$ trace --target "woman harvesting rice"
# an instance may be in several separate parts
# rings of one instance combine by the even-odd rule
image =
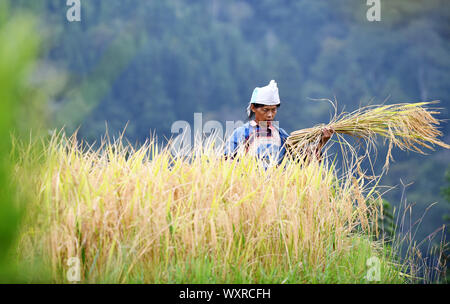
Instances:
[[[228,158],[232,158],[241,153],[253,155],[262,160],[265,167],[281,163],[286,153],[285,142],[289,135],[286,131],[278,127],[277,123],[274,121],[280,102],[277,85],[275,81],[271,80],[267,86],[255,88],[247,109],[247,113],[249,121],[234,131],[226,143],[224,155]],[[321,149],[330,138],[334,132],[333,128],[323,128],[320,142],[315,148],[315,156],[320,160],[322,154]]]

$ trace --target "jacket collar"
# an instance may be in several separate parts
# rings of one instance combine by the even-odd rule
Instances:
[[[249,122],[250,126],[255,127],[258,125],[255,120],[252,120]],[[268,125],[269,127],[274,126],[269,120]]]

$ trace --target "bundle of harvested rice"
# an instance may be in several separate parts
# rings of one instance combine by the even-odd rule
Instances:
[[[386,158],[385,168],[388,166],[392,147],[395,146],[403,150],[408,150],[425,154],[419,147],[421,146],[429,149],[434,150],[432,146],[437,145],[445,148],[450,149],[450,145],[448,145],[438,139],[442,134],[437,127],[441,121],[432,116],[440,113],[435,109],[423,107],[439,101],[432,101],[430,102],[406,103],[387,105],[373,105],[364,107],[350,113],[343,113],[336,115],[328,125],[318,125],[312,128],[302,129],[291,133],[286,142],[286,146],[289,153],[293,156],[297,156],[305,151],[309,151],[319,143],[323,127],[332,127],[337,135],[341,134],[345,134],[365,140],[369,143],[374,143],[377,135],[380,135],[389,141],[389,149]]]

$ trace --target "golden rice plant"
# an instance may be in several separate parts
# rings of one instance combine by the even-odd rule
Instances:
[[[81,262],[81,280],[86,283],[127,283],[131,282],[154,283],[348,283],[366,283],[367,257],[378,256],[382,262],[382,282],[402,282],[402,268],[386,257],[381,244],[370,239],[370,235],[375,234],[380,200],[373,190],[369,196],[362,180],[354,178],[351,172],[344,176],[338,176],[332,164],[326,162],[312,162],[305,164],[284,161],[282,165],[264,170],[254,158],[243,156],[239,159],[226,160],[208,147],[194,158],[175,157],[167,147],[161,147],[153,140],[137,148],[123,144],[124,140],[105,141],[98,149],[78,142],[75,135],[69,138],[62,133],[42,142],[43,153],[29,153],[34,149],[25,144],[14,175],[33,192],[34,199],[29,201],[17,251],[18,260],[25,264],[39,256],[51,276],[51,282],[66,283],[69,257],[78,257]]]
[[[438,130],[439,120],[432,115],[441,113],[435,109],[424,107],[438,101],[430,101],[432,102],[404,103],[388,105],[372,105],[363,107],[350,113],[344,112],[339,115],[335,115],[331,121],[326,125],[322,124],[317,126],[292,132],[286,142],[287,149],[291,156],[295,157],[299,154],[309,151],[319,143],[321,135],[321,131],[323,127],[329,127],[333,128],[337,135],[342,134],[348,135],[365,140],[368,144],[374,144],[376,137],[380,136],[389,142],[389,148],[386,158],[385,167],[388,167],[391,157],[391,151],[393,146],[397,147],[403,150],[408,150],[425,154],[421,148],[427,148],[432,150],[435,145],[450,149],[450,145],[443,142],[437,138],[443,134]]]

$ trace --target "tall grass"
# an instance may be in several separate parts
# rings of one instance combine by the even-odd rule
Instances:
[[[210,146],[196,153],[194,158],[173,157],[168,147],[162,148],[153,140],[137,148],[125,143],[122,137],[114,141],[104,140],[99,148],[78,142],[75,134],[68,137],[62,131],[44,140],[28,143],[14,141],[14,149],[18,154],[15,177],[33,192],[34,198],[28,202],[18,250],[18,260],[25,265],[35,258],[42,260],[51,277],[50,282],[67,282],[67,258],[78,257],[81,261],[81,282],[90,283],[367,283],[368,259],[374,256],[381,262],[381,283],[400,283],[408,281],[408,267],[397,262],[387,246],[374,238],[378,231],[377,220],[381,211],[381,200],[376,189],[364,185],[364,180],[350,171],[338,177],[334,164],[328,161],[303,163],[284,160],[281,166],[264,169],[253,157],[243,157],[233,160],[225,160]],[[37,281],[40,277],[30,276],[29,281]]]

